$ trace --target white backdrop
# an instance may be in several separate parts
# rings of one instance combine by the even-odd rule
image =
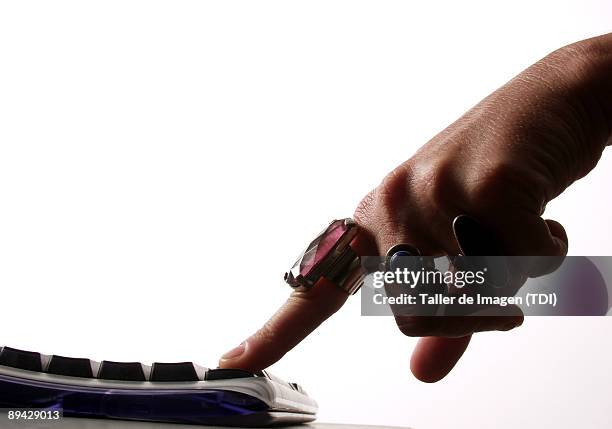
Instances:
[[[195,360],[209,366],[263,323],[289,293],[281,278],[308,239],[332,217],[350,216],[359,199],[390,170],[477,101],[548,52],[572,41],[612,30],[610,1],[339,1],[148,1],[8,1],[0,3],[0,343],[44,352],[116,360]],[[453,373],[442,382],[428,386],[411,378],[407,362],[415,340],[403,337],[389,318],[364,318],[359,315],[358,298],[271,369],[279,376],[301,382],[320,403],[322,421],[406,425],[422,428],[607,427],[612,417],[612,319],[530,319],[516,332],[478,335]],[[550,205],[547,214],[567,225],[571,254],[607,255],[612,253],[610,186],[612,178],[612,157],[607,153],[597,170]]]

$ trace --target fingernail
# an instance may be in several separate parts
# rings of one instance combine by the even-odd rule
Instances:
[[[473,219],[465,215],[459,215],[454,220],[452,225],[455,238],[462,254],[467,256],[476,255],[473,251],[475,247],[473,243],[474,239],[473,235],[474,223]]]
[[[231,350],[225,353],[221,358],[221,360],[227,360],[236,358],[243,354],[246,349],[246,342],[243,342],[238,346]]]
[[[452,225],[454,234],[462,254],[466,256],[487,255],[495,255],[499,253],[493,237],[489,235],[483,226],[476,220],[466,215],[458,215],[453,221]]]

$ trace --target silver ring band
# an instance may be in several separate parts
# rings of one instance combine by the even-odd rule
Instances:
[[[356,253],[349,245],[338,259],[333,268],[325,277],[331,281],[350,295],[352,295],[358,291],[364,283],[365,271],[362,266],[360,257]]]

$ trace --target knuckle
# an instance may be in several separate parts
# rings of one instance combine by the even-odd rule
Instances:
[[[354,219],[359,223],[364,224],[368,224],[375,220],[378,222],[389,220],[392,213],[396,213],[402,204],[404,204],[408,194],[409,183],[411,180],[410,167],[404,163],[389,173],[376,188],[367,194],[358,205],[354,213]]]
[[[537,177],[511,162],[500,162],[488,168],[466,184],[470,200],[475,207],[479,207],[484,211],[497,210],[495,209],[505,210],[507,205],[511,204],[514,209],[523,209],[531,212],[539,210],[545,199],[544,185],[539,187]]]
[[[411,173],[408,164],[402,164],[389,173],[383,180],[377,189],[377,201],[380,208],[393,210],[397,205],[404,202],[408,187],[411,180]]]
[[[463,192],[461,181],[458,170],[453,160],[458,159],[453,156],[448,159],[439,160],[435,166],[420,182],[421,190],[422,194],[429,197],[428,205],[432,207],[441,207],[443,202],[448,201],[450,196],[460,197]]]
[[[375,234],[379,247],[384,248],[387,245],[383,243],[387,238],[396,234],[404,229],[402,220],[405,218],[405,212],[410,209],[410,204],[406,204],[410,199],[411,192],[410,187],[410,177],[409,168],[403,165],[394,170],[386,176],[378,187],[367,195],[360,203],[354,213],[354,218],[359,224],[368,228]]]
[[[353,217],[356,222],[362,225],[368,224],[372,213],[375,207],[376,189],[368,193],[360,202],[354,212]]]
[[[453,156],[444,156],[431,159],[413,159],[395,170],[384,179],[379,188],[378,197],[378,203],[380,208],[400,218],[408,211],[418,208],[430,207],[440,207],[444,201],[448,200],[449,195],[458,190],[460,182]]]
[[[500,190],[504,189],[505,185],[511,176],[511,168],[505,164],[499,164],[495,166],[487,168],[485,171],[481,171],[479,175],[471,179],[468,184],[468,192],[472,200],[481,204],[489,205],[498,199],[500,194]]]

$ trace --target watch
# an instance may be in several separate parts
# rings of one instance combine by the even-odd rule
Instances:
[[[353,240],[359,232],[359,226],[350,218],[332,221],[308,246],[285,276],[285,281],[296,290],[309,290],[322,278],[327,279],[351,295],[357,292],[363,284],[365,273],[359,256],[351,246]]]

